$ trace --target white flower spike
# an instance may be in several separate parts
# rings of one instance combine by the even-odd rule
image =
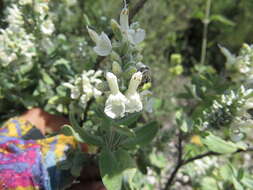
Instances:
[[[137,89],[140,84],[142,80],[142,73],[140,72],[136,72],[132,77],[130,81],[128,89],[126,93],[127,102],[126,107],[126,112],[132,113],[136,112],[140,112],[143,108],[143,106],[140,95],[139,94],[137,91]]]
[[[113,73],[109,72],[106,75],[107,82],[108,82],[111,93],[106,101],[104,111],[107,116],[113,119],[124,117],[125,113],[126,106],[125,105],[127,101],[126,97],[120,92],[118,85],[117,78]]]
[[[144,30],[139,28],[138,29],[132,28],[134,27],[129,27],[129,11],[127,7],[125,6],[121,12],[120,17],[120,26],[122,31],[126,36],[127,38],[131,43],[136,45],[144,40],[146,34]]]
[[[110,54],[112,50],[112,45],[110,40],[108,36],[103,32],[102,32],[100,36],[93,30],[88,27],[87,28],[88,32],[92,40],[95,42],[96,46],[93,48],[96,53],[101,56],[106,56]]]

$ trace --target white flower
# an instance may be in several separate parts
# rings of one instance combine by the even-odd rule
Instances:
[[[71,90],[71,98],[77,100],[79,100],[79,105],[82,105],[80,106],[85,107],[88,101],[90,101],[92,97],[98,98],[99,97],[102,95],[102,92],[97,89],[97,84],[101,83],[102,81],[99,79],[97,78],[101,76],[102,72],[100,71],[95,72],[94,70],[90,70],[88,71],[83,71],[82,75],[79,77],[74,81],[67,83],[63,83],[63,85]]]
[[[106,101],[104,111],[107,116],[113,119],[121,117],[124,117],[125,113],[126,105],[125,105],[127,100],[125,96],[121,93],[118,86],[117,77],[113,74],[109,72],[106,75],[107,82],[108,82],[111,93]]]
[[[75,86],[70,83],[63,83],[63,87],[64,86],[70,89],[71,91],[71,98],[74,99],[78,99],[79,98],[81,94],[78,88],[78,87]]]
[[[8,17],[7,15],[6,21],[7,21],[9,25],[9,29],[14,32],[19,32],[20,30],[20,29],[24,23],[23,16],[21,10],[15,5],[14,5],[6,10],[8,10]]]
[[[32,0],[21,0],[19,1],[20,5],[23,5],[32,4]]]
[[[83,93],[84,93],[86,97],[85,99],[88,101],[90,100],[93,95],[93,86],[90,82],[90,79],[84,74],[82,74],[82,85]]]
[[[112,45],[110,40],[107,35],[103,32],[102,32],[100,36],[93,30],[87,27],[88,32],[92,40],[95,42],[96,46],[93,48],[96,53],[101,56],[106,56],[110,54],[112,50]]]
[[[142,110],[143,108],[143,106],[140,95],[139,94],[137,91],[138,86],[139,86],[142,80],[142,73],[140,72],[136,72],[132,77],[130,81],[128,89],[126,93],[127,102],[126,107],[126,112],[132,113],[134,112],[138,112]]]
[[[137,28],[139,29],[134,30],[136,29],[129,29],[128,33],[128,37],[131,43],[136,44],[137,44],[143,41],[145,37],[145,35],[146,35],[144,30],[142,29],[141,29]]]
[[[132,28],[134,27],[129,27],[129,13],[128,8],[124,7],[120,15],[120,24],[122,32],[126,35],[127,38],[131,43],[136,45],[144,40],[146,34],[144,30],[139,28],[138,29]]]
[[[41,25],[41,32],[45,34],[46,35],[50,35],[54,32],[55,28],[55,27],[52,21],[48,19],[44,21]]]

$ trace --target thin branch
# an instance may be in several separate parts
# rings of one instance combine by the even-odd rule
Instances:
[[[130,13],[129,18],[129,19],[130,24],[132,20],[139,11],[143,8],[145,4],[148,0],[140,0],[135,6]]]
[[[198,155],[194,157],[188,159],[183,162],[183,165],[185,165],[196,160],[198,160],[208,156],[218,156],[222,154],[220,154],[215,152],[209,151],[209,152]]]
[[[178,136],[178,145],[177,147],[178,151],[178,155],[177,162],[176,166],[172,172],[165,186],[164,190],[166,190],[172,185],[174,178],[175,178],[178,171],[181,167],[183,163],[184,163],[182,159],[183,150],[182,143],[183,139],[182,135],[183,136],[181,131],[180,129]]]
[[[187,160],[183,160],[179,163],[181,164],[177,164],[171,175],[168,180],[164,189],[162,190],[169,190],[169,188],[172,184],[174,179],[175,178],[177,173],[181,167],[190,163],[196,160],[198,160],[208,156],[222,156],[226,154],[217,153],[212,151],[210,151],[205,153],[204,153],[188,159]],[[233,153],[233,155],[236,154],[240,153],[251,152],[253,151],[253,147],[250,147],[245,150],[241,149],[240,149]]]
[[[225,154],[223,154],[210,151],[205,153],[204,153],[188,159],[183,162],[183,165],[185,165],[196,160],[198,160],[208,156],[221,156]],[[253,147],[250,147],[245,150],[241,149],[240,149],[233,153],[234,154],[240,153],[249,152],[253,151]]]

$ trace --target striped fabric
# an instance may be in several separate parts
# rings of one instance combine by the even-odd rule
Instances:
[[[12,118],[3,125],[0,129],[0,190],[56,190],[61,189],[65,186],[67,182],[71,182],[71,176],[68,171],[64,171],[57,168],[57,164],[66,159],[66,151],[77,148],[77,144],[73,137],[58,135],[53,137],[36,140],[24,140],[23,137],[33,130],[37,130],[29,122],[16,118]]]

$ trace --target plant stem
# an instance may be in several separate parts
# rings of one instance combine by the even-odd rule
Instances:
[[[205,15],[205,17],[203,21],[204,26],[203,33],[202,46],[201,55],[201,59],[200,63],[202,66],[205,62],[206,57],[207,43],[208,27],[208,26],[210,22],[210,13],[212,0],[207,0]]]
[[[222,154],[210,151],[205,153],[204,153],[188,159],[187,160],[183,160],[181,154],[181,162],[177,162],[177,164],[174,169],[172,173],[168,179],[164,189],[162,190],[169,190],[180,168],[196,160],[198,160],[208,156],[221,156],[225,154]],[[251,152],[253,151],[253,147],[249,147],[248,149],[244,150],[240,149],[233,153],[231,154],[233,155],[239,153]],[[178,148],[179,153],[181,151],[183,150]],[[180,153],[179,154],[180,156]]]
[[[182,133],[180,129],[178,136],[178,147],[177,145],[178,155],[177,162],[176,166],[172,172],[165,186],[164,190],[166,190],[172,185],[174,178],[175,178],[178,171],[182,165],[183,163],[182,157],[183,151],[182,143],[183,139],[182,138]]]

